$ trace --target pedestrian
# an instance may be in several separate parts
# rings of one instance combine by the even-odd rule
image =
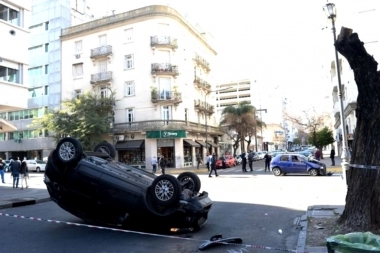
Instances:
[[[2,183],[5,183],[4,176],[5,164],[1,158],[0,159],[0,172]]]
[[[152,169],[152,173],[156,173],[157,165],[157,161],[156,156],[153,156],[152,160],[151,158]]]
[[[162,172],[162,174],[165,174],[165,169],[167,165],[167,162],[164,156],[161,156],[159,164],[161,168]]]
[[[247,172],[246,168],[247,160],[246,154],[244,150],[243,153],[240,155],[242,159],[242,170],[243,172]]]
[[[270,162],[272,158],[271,155],[270,156],[267,152],[264,157],[265,163],[265,172],[266,172],[268,168],[269,173],[270,171]]]
[[[250,170],[251,173],[253,170],[252,165],[254,158],[253,160],[254,156],[254,152],[251,150],[250,149],[248,156],[248,163]]]
[[[320,161],[321,157],[321,153],[319,149],[317,148],[314,154],[316,160]]]
[[[197,165],[197,169],[199,169],[199,166],[201,162],[201,157],[200,153],[197,153],[196,158]]]
[[[22,161],[20,169],[21,185],[21,190],[23,190],[23,182],[25,179],[25,186],[26,188],[30,187],[28,185],[28,167],[25,159],[24,161]]]
[[[11,175],[13,178],[13,188],[18,188],[19,180],[20,171],[21,163],[19,159],[19,157],[17,157],[15,161],[14,161],[9,165],[10,167]]]
[[[226,164],[227,160],[225,154],[223,154],[222,159],[222,165],[223,169],[226,169]]]
[[[208,170],[209,173],[210,171],[211,164],[212,156],[210,153],[207,153],[206,162],[206,166]]]
[[[330,156],[332,164],[331,165],[331,166],[335,166],[335,151],[333,147],[330,152]]]
[[[217,158],[215,154],[216,153],[212,153],[211,164],[211,169],[209,173],[209,177],[213,177],[211,175],[213,170],[215,172],[215,176],[218,177],[218,175],[216,169],[216,164]]]

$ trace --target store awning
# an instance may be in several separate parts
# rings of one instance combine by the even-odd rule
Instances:
[[[184,139],[184,142],[189,145],[195,147],[200,147],[200,145],[194,141],[192,140]]]
[[[4,119],[0,119],[0,131],[8,132],[17,130],[17,127],[12,124],[6,120]]]
[[[209,144],[207,145],[204,141],[198,140],[196,140],[197,143],[204,147],[209,147],[210,145]]]
[[[119,142],[116,143],[115,148],[117,150],[126,150],[137,149],[142,148],[143,144],[144,144],[145,140],[131,140],[127,141],[123,141]]]
[[[217,148],[218,146],[218,145],[212,142],[207,141],[209,142],[206,143],[212,146]]]

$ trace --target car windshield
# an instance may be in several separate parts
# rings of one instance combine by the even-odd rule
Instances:
[[[46,164],[46,162],[41,160],[36,160],[37,163],[42,164]]]

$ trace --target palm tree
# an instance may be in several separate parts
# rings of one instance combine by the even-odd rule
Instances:
[[[242,148],[242,152],[246,150],[245,145],[245,138],[249,135],[248,148],[249,146],[251,137],[254,129],[258,126],[255,114],[256,114],[256,108],[247,101],[243,101],[245,102],[238,103],[237,106],[231,106],[225,107],[222,113],[222,119],[220,124],[225,130],[225,132],[234,142],[233,146],[234,150],[234,155],[236,155],[236,150],[239,146],[239,142]]]

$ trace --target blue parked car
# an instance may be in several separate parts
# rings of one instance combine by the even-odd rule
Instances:
[[[312,158],[308,158],[302,155],[292,153],[290,154],[284,154],[278,155],[271,160],[270,167],[272,171],[275,176],[279,176],[289,174],[308,174],[312,176],[326,175],[326,165],[319,161]]]

